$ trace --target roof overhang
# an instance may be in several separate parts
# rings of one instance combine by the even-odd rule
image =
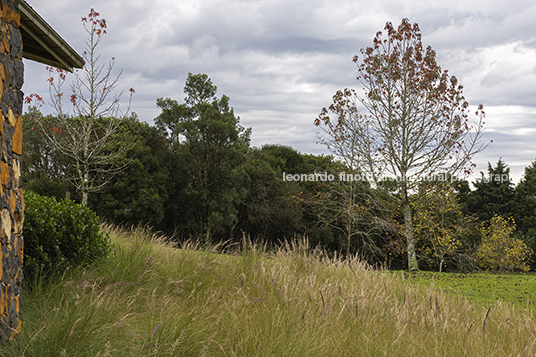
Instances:
[[[23,41],[23,57],[32,60],[71,72],[76,68],[82,68],[85,63],[81,56],[77,54],[46,21],[24,0],[16,0],[15,3],[19,11],[21,18],[19,30],[20,29]]]

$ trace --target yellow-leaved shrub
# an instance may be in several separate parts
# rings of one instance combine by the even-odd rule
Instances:
[[[530,267],[530,262],[533,252],[522,240],[514,237],[515,223],[512,217],[506,219],[496,214],[488,223],[480,228],[482,235],[482,241],[475,255],[479,266],[484,269],[501,272],[510,271],[528,271]]]

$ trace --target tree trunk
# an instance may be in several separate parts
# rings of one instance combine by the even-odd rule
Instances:
[[[83,181],[82,192],[82,199],[81,203],[83,206],[87,206],[88,202],[88,195],[89,191],[88,184],[89,177],[88,170],[89,172],[87,165],[84,165]]]
[[[82,197],[81,204],[85,206],[87,206],[88,202],[88,194],[87,190],[83,190],[82,193]]]
[[[413,235],[412,218],[411,209],[408,201],[406,200],[403,204],[403,208],[405,227],[406,239],[407,243],[408,261],[408,271],[415,271],[419,270],[417,261],[416,256],[414,239]]]

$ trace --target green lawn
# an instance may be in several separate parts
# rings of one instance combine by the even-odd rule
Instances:
[[[517,307],[527,308],[533,308],[536,304],[536,273],[514,273],[502,274],[480,273],[465,274],[459,273],[417,272],[414,273],[404,272],[404,279],[410,282],[427,287],[433,286],[450,294],[455,293],[477,302],[485,304],[495,304],[498,300],[508,304],[513,304]]]

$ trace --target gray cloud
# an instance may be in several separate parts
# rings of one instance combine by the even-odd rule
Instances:
[[[82,53],[86,36],[79,20],[93,7],[107,19],[109,29],[100,49],[103,61],[115,56],[117,69],[124,68],[119,87],[125,90],[132,87],[136,90],[132,108],[144,120],[151,122],[159,113],[155,103],[157,97],[169,97],[181,101],[184,96],[182,90],[188,73],[207,73],[218,87],[218,93],[228,95],[242,125],[253,129],[252,145],[261,146],[269,142],[289,145],[303,152],[326,153],[326,149],[316,143],[313,121],[323,106],[328,106],[336,89],[360,86],[355,79],[356,68],[351,59],[363,47],[370,46],[376,32],[383,29],[386,21],[391,21],[396,27],[404,16],[419,24],[423,34],[423,42],[436,50],[441,66],[457,76],[465,87],[465,95],[472,106],[481,103],[487,108],[488,120],[486,138],[495,142],[475,158],[479,170],[486,170],[488,161],[495,163],[500,156],[510,165],[513,173],[521,175],[525,166],[535,159],[534,131],[536,64],[536,5],[529,1],[506,2],[498,0],[460,1],[382,1],[372,2],[309,0],[290,1],[276,0],[260,1],[184,0],[179,2],[170,0],[105,0],[55,1],[53,6],[46,0],[31,0],[32,6],[78,51]],[[25,92],[45,94],[47,90],[44,66],[26,61]]]

